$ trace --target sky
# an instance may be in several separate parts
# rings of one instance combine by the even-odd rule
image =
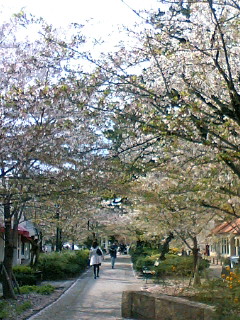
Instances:
[[[93,58],[98,58],[102,52],[106,53],[118,50],[118,45],[120,41],[125,43],[128,48],[134,44],[134,40],[127,37],[126,32],[120,32],[119,28],[123,25],[130,27],[130,29],[134,29],[134,24],[144,22],[134,11],[156,9],[160,6],[158,0],[0,0],[0,21],[4,22],[9,20],[13,14],[23,11],[34,16],[43,18],[47,23],[51,24],[55,27],[67,28],[70,23],[76,23],[83,24],[84,28],[80,31],[87,39],[86,45],[82,46],[83,50],[90,51]],[[25,36],[24,32],[18,35],[18,40],[22,40]],[[35,34],[32,28],[30,37],[35,38]],[[98,45],[93,39],[97,40]]]
[[[158,3],[157,0],[124,0],[124,2],[121,0],[43,0],[39,1],[35,0],[0,0],[0,16],[1,20],[8,19],[13,14],[21,11],[21,9],[38,17],[41,16],[48,22],[56,27],[61,26],[67,26],[68,24],[73,22],[85,24],[84,21],[89,20],[86,24],[86,29],[89,35],[99,37],[99,35],[106,36],[114,30],[117,30],[118,25],[125,25],[132,26],[135,21],[140,22],[141,19],[128,7],[130,7],[136,10],[156,8]]]

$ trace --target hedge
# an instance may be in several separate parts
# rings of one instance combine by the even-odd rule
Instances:
[[[67,278],[70,278],[79,274],[86,269],[88,263],[89,251],[85,250],[73,251],[69,250],[69,251],[60,252],[44,253],[40,255],[38,265],[38,270],[42,272],[42,276],[43,280],[55,280]]]

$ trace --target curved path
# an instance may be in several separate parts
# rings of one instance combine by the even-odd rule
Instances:
[[[105,257],[100,270],[100,277],[95,280],[93,277],[93,271],[91,267],[55,302],[35,315],[29,318],[29,320],[51,320],[55,319],[62,320],[98,320],[103,319],[107,320],[112,319],[121,319],[121,304],[122,292],[126,290],[131,290],[140,289],[144,284],[143,280],[137,279],[134,275],[131,263],[129,256],[119,256],[117,257],[114,270],[111,267],[109,256]]]

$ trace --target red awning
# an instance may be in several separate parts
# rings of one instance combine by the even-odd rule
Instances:
[[[30,238],[31,238],[30,235],[29,231],[22,226],[20,225],[18,225],[18,234],[19,234],[25,237]],[[4,224],[0,224],[0,232],[3,233],[5,229],[3,225]]]
[[[27,229],[26,229],[20,225],[18,225],[18,234],[20,234],[24,236],[25,237],[30,237],[30,234]]]

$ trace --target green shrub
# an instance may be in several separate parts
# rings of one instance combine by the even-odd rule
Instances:
[[[60,253],[53,252],[53,253],[46,254],[40,255],[38,265],[39,270],[41,270],[43,274],[43,279],[46,280],[53,280],[60,279],[64,278],[64,262],[62,258]]]
[[[239,281],[240,275],[231,272],[232,275],[224,276],[224,279],[216,279],[204,282],[198,289],[198,290],[192,298],[192,300],[208,304],[215,306],[216,310],[216,319],[227,320],[240,320],[240,298],[239,300],[240,286]]]
[[[16,306],[16,313],[19,314],[20,314],[25,311],[31,308],[32,306],[31,302],[29,301],[27,301],[21,304]]]
[[[21,286],[26,285],[36,285],[39,280],[39,274],[33,269],[29,266],[19,265],[13,267],[13,272],[19,285]]]
[[[155,266],[156,275],[163,276],[161,275],[174,276],[172,275],[179,276],[188,276],[192,274],[194,261],[193,260],[193,256],[184,256],[170,255],[166,255],[166,260],[160,261],[158,266],[156,268]],[[200,272],[209,267],[209,263],[207,260],[201,259],[199,265],[199,270]]]
[[[160,254],[158,250],[142,247],[140,248],[135,248],[131,253],[133,265],[135,270],[139,272],[143,272],[144,267],[153,272],[157,277],[168,276],[188,276],[192,274],[193,268],[193,256],[178,256],[174,251],[174,254],[166,254],[166,260],[158,260],[158,266],[155,266],[155,261],[159,258]],[[209,261],[201,259],[199,263],[199,272],[209,267]]]
[[[144,247],[144,246],[142,247],[131,247],[130,252],[131,258],[134,265],[140,258],[149,257],[155,255],[160,254],[158,249],[153,249],[148,247]]]
[[[45,285],[43,286],[39,286],[36,288],[36,292],[43,295],[48,295],[52,293],[53,291],[54,293],[55,287],[50,285],[49,285]]]
[[[55,280],[67,278],[75,276],[83,271],[87,267],[89,252],[88,250],[73,251],[69,250],[70,251],[58,252],[54,252],[46,254],[41,254],[39,258],[38,269],[42,271],[43,280]]]
[[[28,274],[20,273],[19,274],[15,274],[16,279],[18,283],[20,286],[27,285],[33,285],[37,283],[37,279],[36,275],[32,274]]]
[[[147,269],[153,269],[156,258],[155,260],[154,256],[141,256],[136,260],[135,265],[136,272],[137,271],[142,272],[146,266]]]
[[[0,304],[0,319],[8,318],[9,314],[7,308],[8,310],[8,303],[4,301],[1,301]]]
[[[78,264],[84,269],[87,267],[88,263],[89,254],[89,250],[79,250],[81,251],[77,251],[76,254],[78,260]]]
[[[28,294],[34,292],[45,295],[50,294],[55,290],[55,287],[51,285],[47,285],[37,286],[35,285],[31,286],[27,285],[25,286],[19,287],[20,291],[20,294]],[[16,292],[17,292],[16,288],[15,291]]]
[[[22,265],[18,265],[13,267],[13,272],[16,273],[32,274],[35,271],[29,266]]]
[[[37,287],[36,285],[23,285],[25,286],[21,286],[19,287],[20,293],[21,294],[27,294],[33,292],[35,292]],[[15,292],[17,292],[16,288],[15,287]]]

